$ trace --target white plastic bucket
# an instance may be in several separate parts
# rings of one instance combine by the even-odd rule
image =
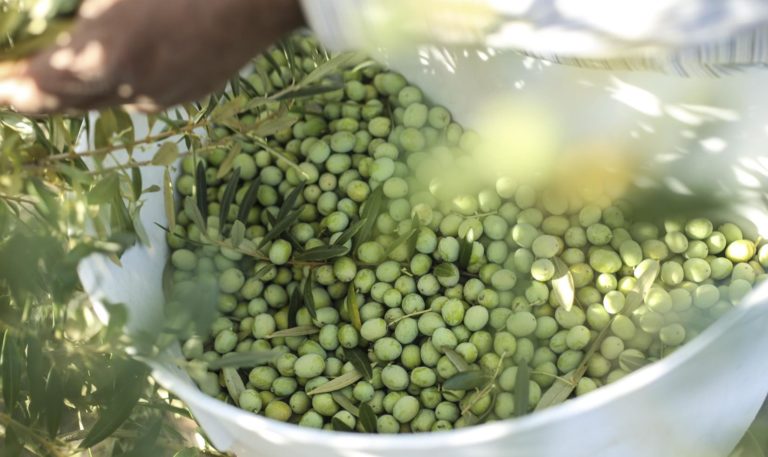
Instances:
[[[182,369],[159,359],[152,363],[154,377],[187,404],[217,448],[233,452],[239,457],[283,455],[320,457],[409,456],[439,455],[443,457],[514,455],[536,457],[566,455],[570,457],[725,456],[735,446],[756,414],[768,390],[768,284],[761,285],[739,306],[674,354],[596,392],[524,417],[448,432],[391,436],[325,432],[274,421],[223,403],[200,392]],[[768,92],[757,89],[768,81],[768,73],[752,72],[720,80],[687,80],[653,74],[612,74],[547,65],[511,54],[490,55],[488,50],[456,51],[424,49],[387,61],[435,101],[447,106],[461,123],[472,126],[473,112],[484,101],[510,91],[557,115],[556,126],[564,142],[606,138],[628,141],[638,148],[648,147],[666,154],[684,150],[705,163],[717,162],[716,174],[699,173],[702,179],[755,193],[768,174],[768,154],[763,146],[768,136]],[[140,213],[151,240],[151,247],[135,246],[122,255],[122,268],[97,255],[83,261],[78,269],[83,283],[95,303],[125,303],[130,310],[129,331],[157,327],[162,320],[162,272],[167,256],[164,234],[154,223],[165,224],[162,196],[154,193]],[[768,212],[757,200],[733,210],[763,236],[768,238]],[[142,170],[145,185],[162,183],[162,168],[150,166]],[[169,358],[181,356],[177,348],[168,353]],[[149,158],[154,150],[137,153]]]

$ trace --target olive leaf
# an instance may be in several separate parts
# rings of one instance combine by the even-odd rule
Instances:
[[[304,181],[301,181],[286,197],[276,217],[277,220],[280,220],[286,217],[291,210],[293,209],[298,198],[303,192],[305,188],[306,184]]]
[[[553,258],[553,262],[555,266],[555,272],[551,282],[551,287],[558,304],[568,311],[572,309],[575,299],[575,283],[571,272],[567,265],[564,262],[558,258]]]
[[[240,396],[245,389],[245,386],[241,377],[236,368],[232,367],[224,367],[222,370],[225,386],[229,395],[239,407],[239,400]]]
[[[289,337],[304,336],[313,335],[319,333],[320,329],[314,326],[310,325],[305,325],[303,326],[298,326],[276,331],[265,337],[267,339],[282,337]]]
[[[651,363],[649,360],[643,357],[627,354],[622,353],[619,357],[619,364],[621,368],[629,372],[637,370]]]
[[[358,298],[356,289],[354,283],[350,282],[348,289],[348,293],[346,297],[345,302],[347,309],[350,321],[356,330],[360,331],[362,324],[360,315],[360,311],[358,305]]]
[[[151,165],[165,166],[169,166],[175,163],[180,154],[178,146],[175,142],[167,141],[162,144],[158,149],[151,161]]]
[[[305,280],[303,290],[304,304],[309,312],[313,319],[317,319],[317,314],[314,301],[313,290],[313,281],[311,273]]]
[[[349,225],[349,226],[336,240],[333,244],[336,246],[341,246],[350,240],[362,229],[365,224],[365,218],[363,218]]]
[[[257,352],[240,353],[231,353],[223,356],[218,359],[208,363],[208,368],[211,370],[218,370],[226,367],[239,368],[249,368],[265,364],[273,361],[281,353],[274,351],[263,351]]]
[[[357,234],[353,238],[353,242],[354,246],[358,246],[369,239],[372,234],[376,220],[383,207],[384,203],[383,186],[379,186],[370,194],[368,199],[365,201],[361,218],[362,225],[358,230]]]
[[[227,155],[221,163],[220,162],[219,168],[216,174],[216,179],[221,179],[225,177],[232,169],[234,162],[235,158],[240,154],[242,149],[242,145],[237,141],[230,149]]]
[[[375,414],[371,406],[367,403],[361,403],[359,407],[359,416],[358,414],[359,421],[364,431],[368,433],[377,433],[377,419]]]
[[[237,248],[241,243],[244,240],[246,228],[243,222],[237,219],[233,224],[230,230],[230,238],[233,248]]]
[[[259,268],[255,270],[254,275],[257,279],[262,279],[267,276],[267,274],[272,270],[277,268],[272,264],[268,262],[264,262]]]
[[[354,366],[356,371],[362,375],[367,381],[373,378],[373,369],[367,354],[363,349],[355,347],[356,348],[344,348],[343,350],[346,360],[350,362]]]
[[[575,369],[561,377],[557,378],[553,384],[542,395],[540,400],[535,409],[537,411],[563,402],[568,399],[586,372],[591,358],[599,349],[602,342],[610,333],[610,324],[602,330],[592,342],[580,363]]]
[[[460,372],[466,372],[470,370],[470,366],[462,356],[457,352],[453,349],[447,346],[443,346],[441,349],[446,356],[456,368]]]
[[[204,220],[207,220],[208,213],[207,196],[207,182],[204,163],[203,165],[202,161],[198,163],[195,172],[195,194],[197,205]]]
[[[205,221],[198,207],[194,201],[191,197],[186,197],[184,201],[184,209],[185,213],[190,219],[198,228],[202,234],[206,234],[206,226]]]
[[[331,420],[331,424],[333,428],[334,431],[345,432],[350,432],[354,431],[337,417],[333,416]]]
[[[466,390],[483,387],[492,379],[488,374],[480,370],[471,370],[457,373],[448,379],[443,384],[443,389],[450,390]]]
[[[521,416],[527,413],[529,407],[530,369],[527,363],[523,363],[517,366],[517,370],[515,382],[514,395],[514,415],[517,417]]]
[[[301,294],[298,287],[294,287],[289,298],[288,313],[288,327],[296,327],[296,315],[302,304],[302,299]]]
[[[176,224],[176,214],[173,193],[173,185],[169,170],[166,166],[163,176],[163,194],[165,214],[168,221],[168,227],[171,232],[174,231]]]
[[[326,77],[352,64],[357,61],[364,59],[364,54],[357,52],[345,52],[337,55],[317,67],[301,81],[301,85],[304,86],[319,82]]]
[[[650,289],[660,274],[660,263],[655,260],[647,260],[644,262],[647,266],[646,268],[637,279],[635,290],[639,293],[644,301]]]
[[[138,201],[141,196],[143,188],[142,173],[139,168],[131,168],[131,185],[133,196],[134,201]]]
[[[351,413],[355,416],[359,416],[359,408],[353,404],[351,400],[345,395],[337,391],[333,391],[335,392],[331,392],[332,397],[337,404],[347,411]]]
[[[458,264],[460,270],[465,271],[468,267],[470,262],[473,244],[473,243],[463,238],[459,240],[459,247]]]
[[[236,167],[233,171],[231,176],[226,186],[220,202],[219,223],[219,233],[222,233],[229,214],[229,209],[235,197],[240,179],[240,168]]]
[[[344,246],[330,245],[332,246],[318,246],[299,253],[293,256],[294,260],[301,261],[324,261],[329,260],[347,253],[349,249]]]
[[[340,82],[334,82],[328,85],[319,85],[294,89],[286,92],[274,97],[275,100],[283,100],[310,97],[336,91],[345,88]]]
[[[436,277],[441,278],[449,278],[454,276],[458,273],[458,269],[455,265],[448,263],[441,263],[434,268],[433,273]]]
[[[299,217],[301,213],[301,209],[295,209],[282,219],[276,221],[268,233],[267,232],[257,247],[261,248],[269,242],[277,238],[285,232]]]
[[[276,112],[276,113],[262,120],[256,122],[247,132],[249,137],[256,137],[263,138],[274,134],[278,132],[289,128],[299,121],[301,117],[299,114],[284,110]]]
[[[353,384],[362,379],[362,375],[358,371],[354,370],[337,377],[307,392],[308,395],[315,395],[323,393],[328,393],[340,390]]]
[[[257,192],[261,181],[260,177],[256,177],[256,179],[252,181],[245,194],[242,200],[240,205],[238,214],[236,219],[245,223],[247,222],[247,218],[250,211],[253,207],[256,202],[257,198]]]
[[[10,330],[6,330],[3,340],[2,355],[2,362],[0,365],[2,384],[3,399],[8,411],[15,411],[17,408],[17,402],[21,387],[21,354],[15,339]]]

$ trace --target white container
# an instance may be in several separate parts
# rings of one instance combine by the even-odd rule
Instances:
[[[473,456],[666,457],[716,457],[728,455],[746,430],[768,392],[768,284],[761,285],[739,306],[674,354],[596,392],[528,416],[450,432],[393,436],[333,433],[281,423],[237,409],[202,394],[185,373],[171,362],[152,361],[153,376],[188,405],[214,444],[241,457],[278,455],[318,457],[410,456],[439,455],[443,457]],[[564,143],[607,139],[629,142],[631,147],[698,157],[692,164],[717,162],[717,173],[700,176],[730,189],[753,191],[766,179],[768,163],[764,150],[768,120],[768,92],[759,90],[768,80],[768,74],[754,72],[718,80],[686,80],[658,75],[607,73],[551,66],[510,54],[492,56],[488,50],[459,52],[426,48],[389,62],[434,100],[448,107],[460,121],[469,126],[480,103],[508,92],[555,114],[555,125]],[[161,321],[161,275],[167,254],[163,233],[154,223],[165,224],[162,196],[154,193],[141,212],[151,240],[151,247],[133,247],[123,255],[121,268],[98,255],[83,261],[78,270],[85,287],[96,304],[106,301],[125,303],[130,309],[129,331],[157,327]],[[735,211],[764,237],[768,237],[768,219],[765,207],[756,199]],[[145,185],[161,184],[162,169],[149,167],[143,170]],[[180,357],[176,347],[166,358]]]

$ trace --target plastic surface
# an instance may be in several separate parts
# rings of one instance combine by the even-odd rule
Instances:
[[[411,456],[438,455],[442,457],[515,455],[533,457],[564,455],[571,457],[725,457],[747,429],[768,391],[768,284],[761,285],[743,304],[670,356],[596,392],[529,416],[451,432],[396,436],[332,433],[297,427],[250,414],[202,394],[182,370],[170,362],[152,361],[156,379],[186,402],[216,446],[242,457],[283,455],[320,457]],[[558,67],[508,54],[491,55],[488,50],[458,51],[422,49],[388,62],[425,91],[431,99],[447,106],[461,122],[471,125],[479,105],[504,93],[511,93],[511,100],[524,100],[552,113],[561,143],[617,140],[634,148],[657,150],[673,180],[676,160],[664,161],[664,157],[676,157],[688,164],[683,170],[711,185],[754,194],[766,180],[768,164],[764,149],[768,119],[768,93],[757,89],[765,84],[768,74],[755,72],[720,80],[687,80],[648,74],[615,74]],[[134,247],[122,257],[122,269],[98,256],[82,262],[79,271],[84,285],[95,301],[123,302],[130,307],[130,328],[135,330],[158,322],[162,300],[161,273],[167,254],[163,232],[153,224],[165,222],[161,193],[155,193],[141,211],[153,247]],[[737,212],[768,238],[768,219],[765,207],[756,198]],[[145,185],[161,183],[161,167],[143,169]],[[177,352],[167,354],[167,361],[179,356]]]

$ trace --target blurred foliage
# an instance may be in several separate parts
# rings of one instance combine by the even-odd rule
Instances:
[[[203,155],[220,148],[237,149],[240,142],[267,142],[264,138],[297,122],[295,99],[338,89],[342,84],[324,78],[352,58],[349,54],[332,59],[318,47],[311,62],[294,60],[293,42],[283,42],[253,61],[254,72],[274,81],[268,89],[254,88],[247,78],[234,77],[226,90],[163,113],[146,116],[149,134],[138,139],[133,118],[119,107],[91,115],[31,117],[0,109],[0,370],[0,456],[97,456],[219,456],[209,445],[198,446],[204,438],[182,403],[152,381],[147,366],[128,355],[155,355],[166,345],[211,320],[205,309],[167,307],[168,322],[160,335],[143,335],[140,341],[123,332],[128,310],[121,304],[106,304],[110,324],[103,324],[79,281],[76,268],[81,260],[93,254],[105,255],[118,265],[123,251],[136,243],[150,242],[138,216],[147,195],[161,191],[168,206],[173,206],[173,182],[177,160],[185,155]],[[148,166],[165,167],[165,185],[144,186],[139,168]],[[292,161],[282,150],[269,149],[278,159]],[[289,73],[273,74],[281,65],[289,62]],[[171,209],[169,225],[174,223]],[[144,149],[157,151],[148,155]]]

